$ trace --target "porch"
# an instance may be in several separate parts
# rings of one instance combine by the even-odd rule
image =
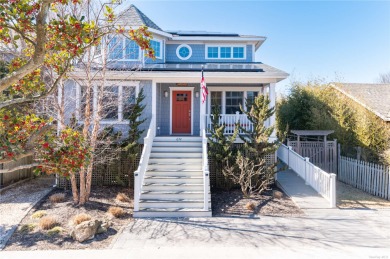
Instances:
[[[241,127],[248,131],[253,131],[253,125],[246,116],[240,109],[240,104],[246,109],[246,102],[252,102],[257,95],[262,94],[268,95],[271,101],[270,107],[275,105],[275,83],[247,84],[207,84],[209,93],[206,102],[202,104],[202,101],[200,85],[195,83],[179,83],[156,83],[156,119],[156,136],[200,136],[203,129],[205,129],[208,135],[212,126],[211,119],[213,107],[218,106],[220,109],[220,116],[219,123],[225,125],[225,134],[233,134],[236,123],[240,123]],[[275,114],[265,123],[266,126],[273,125],[275,121]],[[239,133],[244,133],[241,129]]]

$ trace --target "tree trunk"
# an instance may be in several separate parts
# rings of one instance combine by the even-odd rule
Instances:
[[[86,172],[85,167],[82,167],[80,170],[80,192],[79,205],[83,205],[85,204],[87,200],[86,199],[86,184],[85,180],[86,180],[85,174]]]
[[[75,174],[72,174],[71,177],[71,185],[72,193],[74,204],[78,204],[79,202],[79,198],[77,184],[76,178]]]

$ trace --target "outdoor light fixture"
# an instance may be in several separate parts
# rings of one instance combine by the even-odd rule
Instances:
[[[195,93],[196,98],[199,98],[199,92],[197,90]]]
[[[168,91],[164,91],[164,96],[167,97],[168,97]]]

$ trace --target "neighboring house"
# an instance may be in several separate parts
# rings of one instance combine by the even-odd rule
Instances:
[[[255,53],[267,38],[261,36],[241,35],[234,33],[226,33],[199,31],[164,31],[133,5],[119,15],[124,25],[135,27],[145,24],[154,35],[150,45],[154,48],[156,60],[145,58],[140,48],[131,40],[118,36],[112,35],[108,44],[110,61],[106,74],[108,83],[117,87],[115,91],[118,105],[102,123],[114,125],[115,129],[126,132],[127,122],[123,119],[126,102],[121,95],[133,88],[135,95],[143,88],[146,97],[144,102],[146,106],[142,117],[148,120],[142,125],[148,135],[144,143],[144,148],[139,168],[135,173],[135,187],[134,217],[154,216],[211,216],[207,156],[207,145],[202,145],[205,140],[205,129],[210,126],[209,115],[213,105],[221,106],[221,120],[227,125],[226,134],[230,133],[235,122],[239,120],[244,125],[251,126],[245,115],[240,112],[240,104],[245,104],[245,100],[251,100],[259,94],[267,94],[271,101],[271,107],[275,106],[275,84],[289,76],[285,72],[255,60]],[[70,106],[74,109],[67,114],[74,113],[80,120],[80,114],[82,86],[73,81],[68,81],[66,97],[74,100]],[[202,105],[202,92],[200,86],[202,65],[209,93],[206,102]],[[84,75],[75,71],[72,76],[79,80]],[[274,115],[267,123],[271,126],[275,121]]]
[[[385,122],[390,124],[390,84],[371,84],[349,83],[332,83],[332,87],[339,91],[367,109],[375,114]]]

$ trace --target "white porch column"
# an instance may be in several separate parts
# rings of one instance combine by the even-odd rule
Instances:
[[[275,107],[276,103],[276,83],[270,83],[269,88],[269,93],[270,105],[269,103],[270,108]],[[271,117],[269,121],[269,126],[275,126],[275,122],[276,122],[275,118],[276,114],[274,113]],[[271,135],[271,140],[275,140],[276,138],[276,131],[275,129]]]
[[[158,124],[156,123],[157,117],[156,119],[157,113],[156,114],[157,108],[157,85],[155,81],[153,79],[152,84],[152,120],[155,121],[151,124],[156,126]],[[157,129],[155,129],[152,131],[156,134]],[[152,136],[155,137],[155,136],[156,135]]]
[[[200,136],[202,136],[202,132],[204,128],[205,130],[205,122],[206,106],[206,100],[203,104],[202,101],[202,91],[200,87],[199,99],[200,103]]]

